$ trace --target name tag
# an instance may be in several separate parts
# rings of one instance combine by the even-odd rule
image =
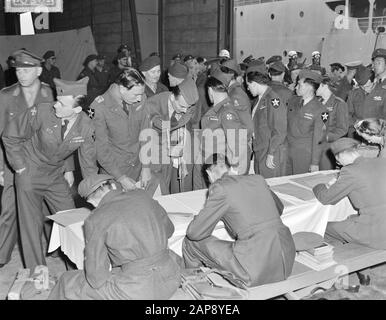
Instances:
[[[382,101],[382,97],[380,96],[376,96],[375,98],[374,96],[374,101]]]
[[[333,107],[329,107],[326,109],[330,112],[334,111],[333,110]]]
[[[212,121],[218,121],[220,120],[216,117],[209,117],[209,120]]]

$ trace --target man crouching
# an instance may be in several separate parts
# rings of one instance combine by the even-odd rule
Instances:
[[[270,191],[263,177],[258,175],[242,176],[230,176],[231,169],[227,158],[219,154],[215,154],[206,161],[204,168],[212,185],[209,189],[209,195],[205,206],[189,225],[183,245],[183,256],[186,268],[194,268],[204,265],[208,267],[232,272],[238,278],[244,281],[247,286],[255,286],[284,280],[291,274],[295,256],[295,246],[289,229],[282,223],[280,216],[283,210],[283,205],[276,195]],[[236,241],[223,241],[211,235],[220,220],[224,222],[225,227],[229,234]]]
[[[50,294],[49,299],[54,300],[62,299],[79,300],[123,300],[134,299],[151,300],[168,299],[173,295],[180,285],[180,270],[176,256],[173,252],[168,250],[168,239],[174,233],[174,227],[165,210],[142,190],[136,190],[125,192],[118,189],[113,177],[108,175],[92,175],[81,182],[79,186],[79,194],[96,208],[85,221],[85,271],[73,271],[64,273]]]

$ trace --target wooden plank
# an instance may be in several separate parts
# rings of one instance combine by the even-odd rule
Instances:
[[[249,299],[256,300],[270,299],[287,293],[295,291],[341,276],[373,266],[381,263],[386,262],[386,250],[376,250],[358,245],[354,244],[348,244],[335,247],[334,259],[338,264],[322,271],[316,271],[295,262],[293,274],[287,280],[275,283],[248,289],[250,294]],[[300,270],[308,269],[307,271],[301,272]]]

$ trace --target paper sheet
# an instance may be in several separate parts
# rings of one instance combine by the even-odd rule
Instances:
[[[63,211],[58,212],[57,214],[53,215],[47,217],[60,225],[66,227],[72,224],[73,224],[84,221],[89,215],[91,211],[89,209],[85,208],[78,208],[80,209],[75,209]]]
[[[315,199],[313,192],[307,189],[303,188],[291,183],[286,183],[270,187],[273,191],[288,195],[295,197],[304,201],[309,201]]]
[[[291,179],[290,181],[292,181],[312,189],[313,188],[317,185],[320,184],[326,184],[338,176],[337,175],[336,173],[326,174],[319,173],[319,174],[312,175],[304,177]]]

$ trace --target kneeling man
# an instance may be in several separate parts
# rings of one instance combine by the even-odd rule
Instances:
[[[244,281],[247,286],[255,286],[284,280],[291,274],[295,256],[295,247],[290,231],[282,222],[280,218],[283,208],[281,201],[270,190],[263,177],[258,175],[244,176],[233,176],[229,174],[231,169],[227,158],[222,155],[215,154],[206,161],[204,168],[209,177],[211,184],[208,197],[205,206],[189,225],[183,245],[183,257],[187,268],[192,268],[204,265],[208,267],[232,272],[235,276]],[[211,235],[219,220],[224,222],[225,228],[235,241],[223,241]]]
[[[357,243],[377,249],[386,249],[386,196],[386,160],[383,158],[363,158],[358,151],[359,142],[350,138],[341,138],[332,144],[331,147],[336,159],[343,167],[336,182],[327,185],[321,184],[316,186],[313,191],[319,201],[325,205],[334,205],[347,196],[359,214],[351,216],[344,221],[328,223],[326,233],[331,236],[344,243],[351,242]]]
[[[67,272],[63,274],[51,293],[49,299],[90,300],[119,300],[138,299],[149,300],[168,299],[173,295],[180,285],[180,268],[175,254],[168,250],[168,238],[174,233],[174,227],[163,208],[143,190],[135,190],[123,192],[117,188],[118,184],[111,175],[92,175],[81,182],[79,186],[79,194],[96,208],[86,220],[84,225],[86,245],[85,250],[85,270]]]

